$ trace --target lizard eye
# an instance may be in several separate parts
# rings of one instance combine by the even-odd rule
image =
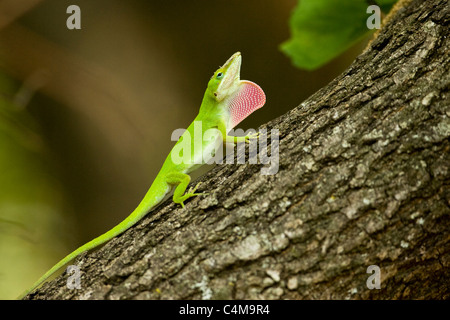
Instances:
[[[223,78],[223,74],[224,73],[220,72],[218,73],[216,78],[219,79]]]

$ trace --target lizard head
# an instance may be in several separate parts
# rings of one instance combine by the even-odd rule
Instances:
[[[215,72],[208,83],[208,90],[215,100],[227,109],[228,118],[227,128],[231,129],[244,119],[254,111],[262,107],[265,103],[266,98],[262,89],[256,84],[249,81],[240,81],[240,71],[242,60],[240,52],[237,52],[228,59],[226,63]]]
[[[240,76],[240,69],[242,60],[240,52],[237,52],[228,59],[226,63],[215,72],[211,78],[208,84],[208,89],[213,95],[216,101],[220,102],[237,88],[234,88],[239,84]]]

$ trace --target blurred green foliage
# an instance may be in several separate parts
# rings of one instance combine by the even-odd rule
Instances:
[[[57,180],[51,172],[50,158],[48,157],[36,123],[25,108],[19,106],[14,103],[13,94],[16,89],[13,82],[0,72],[0,299],[10,299],[15,297],[41,275],[46,268],[62,254],[64,245],[54,246],[55,238],[51,238],[51,234],[56,235],[51,230],[59,230],[58,234],[66,229],[62,220],[62,193]]]
[[[390,11],[392,7],[398,0],[375,0],[376,4],[379,6],[382,11],[386,13]]]
[[[366,21],[370,15],[366,11],[370,4],[365,0],[300,0],[292,15],[290,20],[291,34],[291,39],[285,42],[281,46],[281,50],[290,57],[294,65],[302,69],[313,70],[320,67],[346,50],[356,42],[360,40],[373,31],[367,28]],[[379,5],[382,11],[388,11],[397,0],[375,0],[376,4]]]

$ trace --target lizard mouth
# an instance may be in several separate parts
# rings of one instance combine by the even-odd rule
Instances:
[[[240,52],[236,52],[229,58],[223,66],[224,69],[231,71],[233,71],[232,68],[240,68],[241,62],[241,54]]]
[[[240,79],[240,72],[241,64],[242,60],[240,52],[237,52],[231,56],[223,66],[224,71],[225,75],[224,79],[221,82],[217,91],[224,92],[228,91],[233,84],[237,83]]]
[[[224,66],[223,66],[226,71],[227,77],[228,78],[233,80],[240,75],[240,69],[242,60],[241,53],[237,52],[231,56],[227,61]]]

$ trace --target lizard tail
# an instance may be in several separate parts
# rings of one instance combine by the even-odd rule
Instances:
[[[88,242],[69,254],[57,263],[34,283],[31,287],[21,294],[17,299],[21,299],[33,291],[43,283],[62,267],[63,267],[79,255],[85,252],[103,244],[122,233],[138,222],[140,220],[154,207],[160,202],[161,202],[168,191],[161,193],[161,189],[153,184],[142,201],[134,211],[130,215],[117,225],[108,231]],[[154,194],[160,193],[158,196]]]

